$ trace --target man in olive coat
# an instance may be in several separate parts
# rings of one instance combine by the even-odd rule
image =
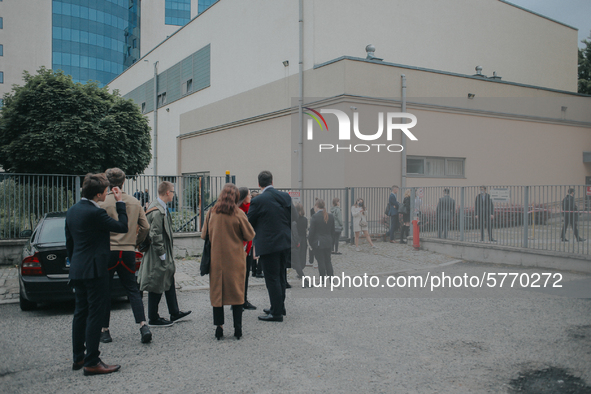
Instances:
[[[151,203],[146,214],[150,228],[151,246],[144,255],[138,278],[141,291],[148,291],[148,313],[149,325],[155,327],[163,327],[170,326],[176,321],[190,314],[191,311],[184,312],[179,310],[176,294],[174,279],[175,267],[173,255],[173,231],[171,214],[166,205],[173,200],[174,192],[174,184],[164,181],[158,187],[158,198]],[[170,320],[160,317],[158,313],[158,305],[162,296],[164,292],[170,316]]]

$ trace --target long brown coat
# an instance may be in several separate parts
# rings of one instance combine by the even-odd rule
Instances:
[[[237,207],[233,214],[218,214],[212,209],[205,221],[201,236],[204,240],[209,227],[209,237],[211,244],[210,293],[211,306],[220,307],[224,305],[240,305],[244,303],[245,280],[246,270],[246,255],[243,242],[252,240],[256,234],[250,224],[245,213]]]

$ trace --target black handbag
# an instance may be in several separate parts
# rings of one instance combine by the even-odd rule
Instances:
[[[406,205],[403,203],[400,207],[398,211],[399,214],[406,214],[408,213]]]
[[[207,224],[207,228],[204,247],[203,249],[201,262],[200,265],[200,272],[201,276],[204,276],[210,274],[211,258],[211,243],[209,239],[209,219],[211,214],[211,210],[208,215]]]

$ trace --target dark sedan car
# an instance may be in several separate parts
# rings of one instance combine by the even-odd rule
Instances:
[[[70,263],[67,257],[65,231],[65,224],[66,212],[47,213],[40,221],[23,248],[22,255],[22,260],[19,266],[19,277],[20,307],[22,311],[33,310],[40,302],[60,302],[74,300],[74,295],[72,289],[68,284],[68,276]],[[115,273],[113,285],[112,298],[121,297],[126,295],[125,291],[121,285],[119,279]],[[143,254],[136,252],[136,268],[138,268]]]

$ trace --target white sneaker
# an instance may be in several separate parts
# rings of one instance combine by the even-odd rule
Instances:
[[[356,249],[357,252],[360,252],[361,250],[358,246]]]

